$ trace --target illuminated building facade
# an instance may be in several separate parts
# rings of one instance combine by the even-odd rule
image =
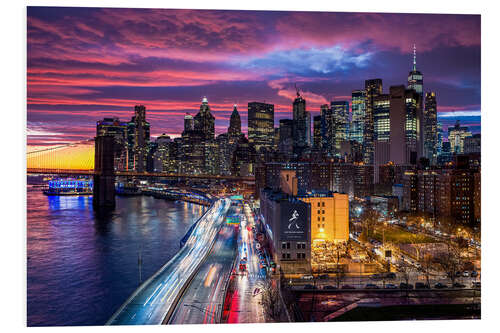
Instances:
[[[333,118],[334,122],[334,131],[335,135],[334,142],[334,156],[340,156],[340,150],[342,142],[348,141],[349,135],[349,101],[332,101],[330,105]]]
[[[311,243],[328,241],[329,242],[346,242],[349,238],[349,199],[347,194],[335,193],[327,191],[314,191],[304,196],[299,196],[298,199],[310,204],[311,228]]]
[[[448,128],[448,140],[450,144],[450,152],[453,153],[460,154],[464,153],[464,142],[465,138],[472,137],[472,133],[468,129],[467,127],[460,126],[459,119],[454,126]]]
[[[366,103],[365,115],[364,119],[363,138],[364,164],[373,164],[374,160],[374,116],[373,118],[374,99],[382,93],[382,79],[371,79],[365,81]]]
[[[104,136],[108,135],[114,137],[115,144],[114,147],[114,162],[115,170],[125,170],[127,165],[127,123],[121,121],[117,118],[105,118],[97,122],[96,129],[96,136]]]
[[[352,92],[352,100],[351,104],[352,114],[352,119],[350,125],[350,130],[349,135],[351,140],[357,141],[358,143],[363,144],[363,140],[364,124],[366,109],[366,92],[363,90],[356,90]]]
[[[430,162],[433,166],[437,161],[437,148],[438,144],[437,129],[437,109],[436,96],[435,92],[428,92],[425,96],[424,123],[424,155]]]
[[[274,105],[258,102],[250,102],[248,105],[248,140],[251,146],[259,153],[272,150],[274,141]]]

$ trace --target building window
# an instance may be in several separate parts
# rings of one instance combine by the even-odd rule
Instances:
[[[325,202],[322,202],[322,207],[325,207]]]
[[[287,259],[290,259],[291,257],[290,253],[285,254],[287,255]]]
[[[318,207],[320,207],[320,202],[318,202]]]
[[[282,249],[285,249],[286,247],[286,243],[283,242],[282,245]]]
[[[325,214],[325,210],[322,210],[322,214]]]
[[[290,249],[290,243],[288,242],[285,244],[287,245],[287,249]]]
[[[322,221],[325,221],[325,217],[322,217]]]
[[[320,214],[322,212],[319,210],[318,209],[317,214]]]

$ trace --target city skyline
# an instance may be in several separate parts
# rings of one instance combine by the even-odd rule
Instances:
[[[424,92],[436,91],[438,116],[444,131],[458,119],[474,133],[480,133],[480,16],[465,15],[327,13],[193,10],[170,10],[71,8],[28,7],[28,145],[50,145],[87,139],[94,136],[96,120],[117,115],[123,121],[129,120],[134,104],[145,104],[153,138],[164,133],[178,137],[182,131],[182,121],[186,112],[197,113],[202,96],[207,96],[215,121],[215,134],[226,133],[234,103],[238,104],[243,132],[247,132],[247,103],[254,101],[275,104],[275,127],[280,119],[291,118],[296,82],[307,102],[307,109],[313,117],[319,113],[321,104],[351,99],[351,91],[364,88],[365,79],[382,78],[385,94],[391,85],[404,84],[412,65],[413,44],[417,44],[417,68],[424,74]],[[394,25],[404,30],[397,38],[390,38]],[[331,26],[334,35],[320,32],[327,26]],[[418,31],[410,28],[420,24]]]

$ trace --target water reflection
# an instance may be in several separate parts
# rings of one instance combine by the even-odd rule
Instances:
[[[111,315],[129,296],[139,283],[137,260],[138,252],[142,251],[142,280],[147,279],[179,250],[179,241],[196,218],[200,216],[206,208],[191,204],[170,202],[150,197],[116,197],[116,210],[96,213],[92,210],[92,196],[45,196],[38,190],[27,190],[27,222],[28,286],[28,325],[102,325]]]

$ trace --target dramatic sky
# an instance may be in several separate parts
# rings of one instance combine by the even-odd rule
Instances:
[[[386,94],[390,85],[405,84],[412,64],[412,49],[415,42],[417,49],[417,68],[424,74],[424,91],[436,91],[439,116],[445,130],[458,119],[475,133],[480,132],[480,17],[476,15],[443,15],[244,11],[72,8],[28,7],[27,16],[27,129],[29,145],[51,145],[88,139],[94,137],[96,120],[113,116],[129,121],[135,104],[145,104],[153,136],[165,133],[177,137],[182,130],[184,114],[197,112],[203,96],[207,97],[216,121],[216,133],[226,131],[233,103],[237,103],[245,131],[247,122],[247,102],[262,101],[275,104],[275,127],[281,118],[291,118],[291,104],[295,94],[294,83],[300,88],[307,102],[307,109],[315,115],[319,113],[319,106],[332,100],[350,100],[352,90],[364,88],[364,79],[382,78]]]

